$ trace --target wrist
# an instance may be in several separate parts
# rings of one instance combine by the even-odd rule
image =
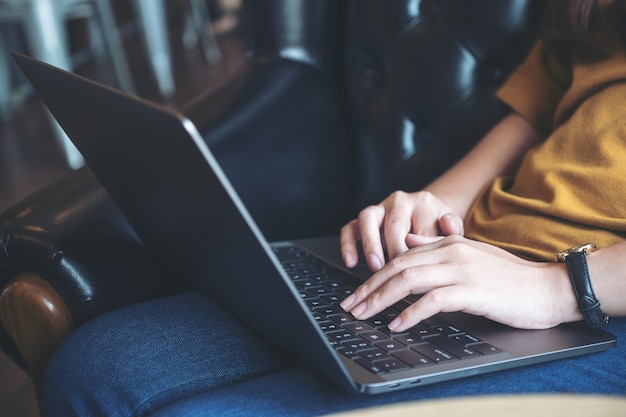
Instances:
[[[553,305],[553,320],[555,325],[563,323],[578,321],[583,319],[578,307],[578,303],[571,281],[568,269],[565,263],[559,262],[549,264],[551,271],[549,279],[551,296]]]
[[[455,190],[456,189],[449,190],[445,187],[438,187],[436,182],[421,190],[430,194],[441,203],[447,207],[450,213],[456,215],[462,222],[464,220],[470,205],[465,201],[465,197],[463,191]]]
[[[601,309],[601,305],[596,296],[591,281],[591,277],[587,261],[587,256],[596,251],[596,245],[588,243],[561,251],[557,255],[557,260],[566,264],[573,292],[577,302],[578,309],[581,314],[584,321],[590,327],[600,327],[608,321],[608,318]]]

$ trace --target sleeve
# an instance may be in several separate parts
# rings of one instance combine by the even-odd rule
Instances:
[[[538,41],[534,46],[526,59],[512,74],[498,90],[496,95],[516,112],[526,119],[541,133],[548,135],[553,131],[555,112],[571,81],[571,74],[558,64],[556,58],[548,52],[542,41]]]

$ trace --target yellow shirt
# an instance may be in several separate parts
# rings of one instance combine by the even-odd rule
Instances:
[[[602,247],[624,240],[626,236],[626,53],[616,34],[605,25],[599,34],[610,50],[609,57],[593,64],[575,63],[571,71],[565,71],[547,54],[541,41],[536,44],[526,60],[498,91],[498,96],[526,119],[539,131],[546,134],[546,140],[529,150],[514,178],[498,178],[477,198],[468,215],[465,225],[467,237],[494,244],[528,259],[555,260],[556,252],[569,247],[590,242]]]

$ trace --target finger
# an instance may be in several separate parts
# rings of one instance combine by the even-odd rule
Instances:
[[[389,259],[393,259],[398,255],[408,250],[405,240],[407,235],[411,230],[411,207],[399,204],[401,205],[396,205],[387,211],[384,222],[384,234],[385,242]]]
[[[459,286],[453,285],[436,288],[426,293],[417,301],[409,306],[404,310],[388,325],[389,329],[395,332],[402,332],[439,313],[446,312],[454,312],[467,310],[467,303],[471,301],[471,297],[467,291],[460,291]]]
[[[446,213],[439,218],[439,228],[441,232],[444,236],[453,235],[464,235],[464,228],[462,219],[456,215],[452,213]]]
[[[442,236],[427,236],[411,234],[408,234],[405,240],[407,247],[412,248],[429,244],[437,242],[445,238]]]
[[[368,207],[360,212],[358,220],[359,229],[365,257],[369,267],[372,271],[376,271],[383,267],[385,258],[381,238],[380,229],[382,225],[385,214],[385,208],[379,205]]]
[[[351,312],[358,320],[365,320],[382,311],[410,294],[421,294],[438,287],[450,285],[456,282],[453,274],[447,274],[447,268],[441,270],[440,259],[436,251],[425,251],[420,253],[414,252],[402,255],[392,260],[384,267],[358,288],[342,305],[346,311]]]
[[[415,208],[411,219],[412,225],[412,233],[427,236],[433,236],[438,235],[438,226],[437,221],[440,215],[436,199],[431,193],[421,193],[417,196],[418,200],[414,204]]]
[[[458,284],[463,275],[462,266],[449,263],[450,259],[455,259],[454,252],[450,253],[445,241],[458,240],[458,237],[433,238],[434,242],[430,244],[419,246],[392,260],[383,268],[357,289],[347,302],[341,305],[358,319],[363,320],[367,319],[411,294],[424,294],[439,288]]]
[[[393,276],[393,271],[392,273],[387,266],[376,272],[365,282],[358,287],[354,292],[340,303],[340,306],[347,312],[352,313],[355,308],[361,304],[373,293],[382,286]],[[363,308],[359,309],[363,311]]]
[[[421,294],[438,287],[453,284],[460,273],[454,273],[445,264],[450,257],[446,250],[436,250],[446,245],[447,241],[462,239],[457,237],[432,237],[432,243],[419,246],[410,250],[393,259],[356,289],[354,293],[341,303],[342,308],[361,319],[366,319],[410,294]],[[429,239],[429,237],[416,237],[420,238]]]
[[[358,261],[358,256],[357,243],[360,237],[358,220],[352,220],[341,229],[340,236],[340,248],[343,260],[347,267],[351,268],[357,265]]]

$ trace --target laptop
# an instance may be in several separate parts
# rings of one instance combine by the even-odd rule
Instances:
[[[198,290],[272,342],[349,392],[375,394],[606,350],[616,345],[616,337],[601,330],[587,328],[580,323],[564,324],[548,330],[519,330],[463,313],[438,314],[404,333],[392,335],[385,325],[414,299],[403,300],[370,320],[358,321],[341,310],[337,304],[371,273],[362,265],[353,270],[346,269],[341,261],[338,236],[269,243],[264,237],[192,122],[178,113],[16,53],[15,60],[48,108],[82,154],[91,169],[161,266],[177,276],[190,278]]]

